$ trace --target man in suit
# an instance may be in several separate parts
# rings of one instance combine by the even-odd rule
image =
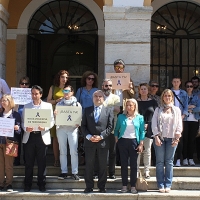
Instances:
[[[41,192],[45,191],[45,179],[46,159],[46,155],[47,147],[51,142],[50,132],[49,129],[53,127],[54,123],[54,119],[52,105],[49,103],[43,102],[41,99],[43,93],[43,89],[39,86],[38,85],[34,85],[31,90],[32,100],[33,101],[25,105],[22,114],[22,126],[24,130],[24,133],[22,143],[24,143],[25,157],[26,162],[25,165],[25,175],[24,186],[25,184],[24,191],[28,193],[31,189],[33,176],[33,170],[35,159],[36,158],[37,159],[38,171],[38,181],[37,183]],[[37,126],[39,127],[25,127],[24,124],[24,113],[26,108],[37,109],[50,109],[51,111],[51,126],[49,127]]]
[[[107,179],[107,157],[109,146],[109,136],[113,129],[113,123],[114,117],[112,108],[103,106],[104,98],[104,94],[101,90],[97,90],[93,95],[93,100],[94,106],[86,108],[83,117],[81,127],[82,131],[84,135],[85,143],[85,160],[86,164],[85,169],[85,177],[86,189],[83,191],[86,193],[92,192],[94,185],[93,175],[95,160],[95,156],[97,153],[98,165],[98,181],[97,185],[100,192],[105,193],[106,191],[105,186]]]

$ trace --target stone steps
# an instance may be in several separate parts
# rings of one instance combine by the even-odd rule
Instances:
[[[193,166],[183,167],[174,167],[174,177],[200,177],[200,165],[198,165],[194,167]],[[46,174],[49,176],[56,176],[60,175],[61,171],[60,172],[60,167],[47,166],[46,170]],[[15,166],[14,169],[14,176],[24,176],[24,166]],[[153,177],[155,177],[156,173],[155,167],[150,167],[150,175]],[[82,176],[84,175],[84,172],[85,166],[79,166],[79,175]],[[116,176],[121,176],[121,168],[120,166],[116,166]],[[34,167],[34,175],[37,175],[37,167]],[[69,174],[71,174],[71,169],[69,166]],[[143,173],[143,167],[140,167],[140,168]]]
[[[140,192],[137,194],[125,193],[123,194],[119,192],[121,191],[115,190],[107,190],[107,193],[102,194],[95,190],[91,193],[89,194],[85,194],[84,195],[83,190],[76,189],[70,190],[60,190],[62,189],[56,190],[52,190],[50,189],[43,193],[39,192],[37,191],[39,190],[31,190],[31,192],[25,193],[21,189],[15,191],[11,193],[5,192],[1,192],[0,195],[0,199],[3,200],[42,200],[40,199],[47,200],[45,199],[52,200],[65,200],[63,199],[72,200],[86,200],[90,199],[95,200],[106,200],[104,199],[111,200],[125,200],[123,199],[130,200],[192,200],[199,200],[200,198],[200,191],[198,190],[173,190],[169,193],[160,193],[157,191],[152,190],[145,192]]]

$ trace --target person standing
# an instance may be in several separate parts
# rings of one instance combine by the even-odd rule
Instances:
[[[4,94],[1,98],[0,103],[2,107],[3,111],[1,112],[0,113],[0,117],[6,118],[15,119],[14,132],[14,137],[8,137],[0,136],[0,191],[2,191],[6,186],[6,191],[8,192],[12,192],[13,190],[12,186],[13,176],[13,163],[14,157],[6,155],[6,139],[12,140],[13,141],[17,141],[18,135],[22,134],[21,133],[21,119],[20,114],[13,110],[15,105],[14,106],[14,101],[11,95]]]
[[[112,108],[103,106],[104,98],[104,93],[100,90],[98,90],[93,93],[93,100],[94,106],[86,108],[83,117],[81,125],[81,129],[84,136],[85,156],[86,165],[85,168],[85,181],[86,187],[83,193],[89,193],[93,191],[94,183],[93,176],[95,159],[97,153],[98,165],[98,180],[97,185],[100,193],[105,193],[106,191],[105,187],[107,179],[107,157],[109,146],[110,141],[109,140],[109,136],[113,129],[114,117]]]
[[[190,165],[191,166],[195,166],[194,159],[193,161],[193,156],[195,148],[195,140],[199,126],[198,120],[200,119],[200,114],[199,116],[200,108],[200,100],[197,94],[195,94],[191,91],[193,91],[193,85],[191,81],[187,81],[185,84],[186,91],[188,95],[188,115],[184,117],[183,122],[183,130],[182,134],[183,142],[183,152],[182,150],[183,158],[183,165],[186,166]]]
[[[89,107],[94,105],[93,102],[93,93],[98,90],[98,78],[96,73],[90,71],[86,71],[83,75],[81,79],[81,83],[82,87],[77,90],[76,97],[79,103],[81,104],[83,113],[86,107]]]
[[[15,157],[14,162],[14,166],[19,166],[20,164],[21,151],[23,132],[23,128],[21,131],[21,134],[17,136],[18,144],[18,155],[19,156]],[[25,76],[26,77],[22,77],[19,82],[19,87],[22,88],[29,88],[30,86],[30,81],[29,77]],[[22,118],[22,113],[24,106],[25,105],[15,105],[15,106],[14,110],[18,112]],[[23,152],[23,159],[25,165],[25,161],[24,150]]]
[[[138,113],[138,105],[136,100],[134,99],[128,99],[126,103],[126,107],[124,111],[124,114],[120,114],[118,117],[114,133],[117,142],[119,147],[121,162],[121,170],[122,182],[123,188],[122,186],[121,192],[124,193],[128,191],[127,187],[128,183],[128,161],[130,157],[130,168],[131,170],[130,175],[131,193],[135,194],[137,191],[135,187],[137,178],[137,161],[138,153],[141,153],[143,150],[143,141],[145,136],[144,121],[144,117],[139,114]]]
[[[173,85],[172,89],[171,89],[174,95],[174,105],[179,108],[180,108],[182,117],[182,121],[188,114],[188,96],[185,90],[180,89],[181,81],[180,77],[174,77],[172,80],[172,85]],[[177,160],[175,165],[176,167],[180,167],[181,165],[181,158],[183,146],[182,137],[181,137],[176,151],[177,155]]]
[[[54,80],[54,84],[50,87],[49,92],[47,98],[47,102],[52,104],[53,108],[53,110],[55,109],[55,105],[62,100],[63,96],[63,92],[62,91],[64,87],[64,86],[69,84],[69,72],[65,70],[60,70],[56,75]],[[54,167],[58,167],[60,166],[59,159],[59,149],[58,140],[56,134],[56,126],[53,126],[50,131],[51,135],[51,136],[53,139],[53,144],[54,162]]]
[[[173,163],[175,151],[181,136],[182,128],[182,120],[181,111],[178,107],[174,106],[174,97],[173,92],[169,89],[165,89],[161,95],[161,107],[156,108],[152,120],[152,128],[154,140],[154,145],[156,156],[156,174],[157,186],[160,192],[162,193],[166,192],[170,192],[172,184],[173,174]]]
[[[70,151],[71,159],[72,178],[75,180],[79,180],[80,178],[78,174],[78,150],[77,152],[78,144],[78,128],[81,124],[76,124],[76,126],[62,125],[56,127],[56,132],[58,140],[60,153],[60,154],[61,173],[58,177],[58,179],[63,180],[67,178],[68,174],[68,170],[67,165],[68,167],[67,158],[67,143],[68,141]],[[69,85],[64,87],[63,91],[64,95],[64,97],[61,101],[56,104],[56,108],[58,106],[77,106],[81,107],[80,103],[78,103],[76,97],[73,96],[74,92],[74,90],[72,86]],[[57,114],[57,112],[55,109],[54,113]]]
[[[149,82],[150,87],[149,90],[149,97],[152,99],[156,100],[156,101],[159,107],[160,105],[160,96],[157,95],[159,87],[159,84],[155,81],[153,80]]]
[[[39,86],[38,85],[34,85],[31,89],[32,100],[33,101],[23,106],[24,107],[22,115],[22,126],[24,130],[24,134],[23,136],[22,143],[24,143],[25,155],[25,161],[26,159],[25,168],[24,190],[25,192],[29,192],[31,190],[33,175],[33,170],[35,159],[36,157],[38,167],[38,171],[37,184],[39,186],[39,190],[43,192],[46,190],[45,185],[45,177],[44,173],[46,168],[46,159],[47,145],[51,145],[50,128],[52,128],[54,124],[54,119],[52,106],[50,103],[44,102],[41,99],[43,93],[43,89]],[[51,110],[51,126],[49,127],[37,126],[39,127],[25,127],[24,124],[24,113],[26,108],[33,109],[47,109]]]
[[[120,112],[117,114],[122,114],[125,107],[126,101],[128,99],[135,98],[135,87],[133,81],[130,79],[129,85],[129,89],[124,90],[120,89],[116,90],[113,90],[112,93],[119,96],[120,100]],[[124,73],[125,66],[125,62],[121,59],[118,59],[114,61],[114,71],[117,73]],[[118,147],[118,144],[116,144],[116,163],[119,167],[121,165],[120,162],[120,155]]]
[[[153,140],[152,139],[151,123],[153,115],[155,110],[158,106],[156,101],[153,99],[149,98],[148,93],[148,84],[146,83],[141,83],[138,88],[139,94],[139,98],[137,99],[138,105],[138,113],[144,117],[146,134],[145,136],[144,143],[144,150],[142,155],[143,157],[144,168],[144,172],[145,178],[149,179],[150,177],[150,169],[149,169],[151,165],[151,148]],[[138,169],[139,171],[140,159],[140,154],[138,157]]]
[[[5,94],[10,94],[11,93],[10,89],[7,84],[5,80],[4,79],[0,78],[0,98]],[[2,111],[2,107],[0,104],[0,111]]]
[[[200,80],[198,76],[193,76],[191,79],[191,81],[193,85],[193,94],[200,95],[200,91],[199,86]]]
[[[120,111],[120,99],[118,95],[112,94],[112,81],[109,79],[104,79],[102,83],[102,90],[104,94],[105,100],[103,103],[103,105],[107,107],[111,107],[113,109],[114,119],[114,128],[117,120],[117,115]],[[109,136],[110,145],[109,150],[109,178],[111,179],[115,179],[115,168],[116,158],[115,145],[116,147],[115,139],[113,131]]]

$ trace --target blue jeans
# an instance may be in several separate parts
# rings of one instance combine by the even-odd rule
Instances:
[[[157,185],[159,189],[164,188],[171,188],[173,175],[173,166],[174,156],[176,149],[177,146],[173,147],[171,146],[172,144],[172,138],[164,138],[164,139],[161,146],[157,146],[155,143],[155,138],[153,143],[154,145],[156,157],[156,173]],[[164,169],[165,166],[165,171]]]

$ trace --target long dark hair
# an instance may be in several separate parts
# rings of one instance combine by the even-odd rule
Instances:
[[[60,70],[56,75],[54,79],[54,85],[58,87],[59,87],[60,83],[60,76],[65,75],[63,74],[67,74],[68,78],[69,76],[69,72],[65,70]],[[67,84],[69,85],[69,77],[66,83]]]

